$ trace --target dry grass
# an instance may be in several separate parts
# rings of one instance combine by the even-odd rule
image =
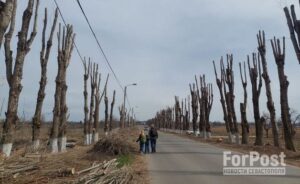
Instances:
[[[216,127],[212,127],[212,135],[215,136],[227,136],[226,130],[224,126],[214,126]],[[294,144],[297,150],[300,151],[300,128],[296,128],[296,132],[297,132],[294,138]],[[273,138],[272,131],[270,128],[268,139],[264,130],[264,144],[267,145],[272,145],[273,143]],[[254,144],[255,138],[255,129],[253,125],[251,127],[250,125],[249,140],[249,145]],[[279,136],[281,147],[284,147],[284,141],[283,132],[281,128],[279,131]],[[241,134],[241,129],[239,131]],[[240,126],[239,127],[240,129]]]
[[[37,183],[39,184],[48,183],[58,184],[63,183],[72,183],[77,180],[79,176],[65,176],[63,177],[56,174],[59,169],[71,168],[75,168],[76,171],[90,167],[95,162],[102,162],[105,160],[109,160],[116,157],[115,155],[99,152],[95,152],[91,151],[94,146],[84,146],[83,143],[84,138],[83,133],[82,125],[69,125],[68,132],[68,140],[72,140],[77,142],[77,145],[73,148],[68,148],[66,153],[51,154],[47,153],[48,128],[45,124],[41,131],[42,148],[40,150],[42,157],[38,159],[26,158],[23,156],[28,152],[31,136],[31,126],[26,124],[21,128],[17,129],[15,141],[16,143],[13,148],[13,152],[12,156],[3,161],[4,168],[10,165],[16,165],[24,163],[35,163],[40,169],[21,173],[15,177],[9,177],[2,180],[0,178],[0,182],[21,184],[26,183],[30,184]],[[147,171],[141,172],[139,168],[146,167],[144,163],[138,154],[138,148],[135,140],[139,132],[137,128],[136,128],[118,130],[112,137],[116,136],[124,139],[126,136],[127,143],[131,145],[130,154],[132,154],[134,159],[132,165],[129,167],[133,169],[134,182],[137,180],[142,181],[146,174]],[[104,133],[100,132],[99,138],[104,140]]]

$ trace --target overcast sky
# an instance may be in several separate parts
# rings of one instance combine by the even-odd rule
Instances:
[[[256,33],[261,29],[265,30],[267,39],[284,36],[289,37],[288,29],[282,8],[294,2],[299,13],[298,0],[222,0],[120,0],[82,0],[82,4],[112,66],[123,85],[135,82],[139,85],[128,87],[128,94],[131,105],[135,108],[137,118],[141,120],[152,118],[157,110],[174,104],[174,94],[184,98],[189,94],[188,84],[194,81],[194,75],[206,74],[208,82],[214,82],[214,102],[211,116],[211,120],[221,120],[223,116],[214,77],[212,61],[219,61],[220,57],[230,53],[234,54],[236,105],[237,116],[240,117],[239,104],[242,100],[243,96],[238,70],[238,62],[244,61],[248,55],[257,49]],[[31,118],[34,111],[40,73],[39,54],[41,43],[41,33],[44,7],[48,7],[49,25],[52,21],[55,5],[52,0],[41,0],[39,22],[39,31],[32,48],[25,61],[24,73],[22,82],[24,86],[20,98],[19,111],[21,116],[24,110],[27,119]],[[100,64],[100,70],[103,76],[110,72],[96,44],[75,0],[57,0],[67,22],[74,25],[74,30],[77,34],[76,41],[81,54]],[[80,59],[74,49],[71,63],[68,69],[68,103],[70,115],[70,120],[83,120],[83,69]],[[287,40],[286,72],[290,81],[289,96],[290,107],[300,111],[299,89],[300,67],[298,63],[289,38]],[[48,83],[43,111],[48,120],[52,118],[55,86],[54,80],[57,72],[56,49],[56,36],[48,67]],[[267,45],[267,58],[277,116],[280,116],[279,95],[279,84],[276,65],[271,50],[269,39]],[[122,92],[111,74],[108,91],[111,100],[113,89],[117,90],[116,107],[122,103]],[[26,5],[26,1],[19,0],[16,35],[20,27],[21,14]],[[251,99],[251,86],[248,80],[248,118],[252,119],[253,113]],[[0,99],[8,99],[8,89],[6,82],[0,86]],[[5,77],[5,65],[2,48],[0,55],[0,76]],[[261,95],[261,112],[266,111],[266,102],[264,86]],[[104,110],[102,104],[101,115]],[[117,107],[114,114],[118,114]]]

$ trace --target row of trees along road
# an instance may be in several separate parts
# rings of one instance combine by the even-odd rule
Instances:
[[[255,125],[255,140],[254,144],[260,146],[264,145],[263,136],[264,128],[268,137],[268,127],[266,124],[267,118],[270,122],[272,130],[273,140],[273,146],[280,147],[278,121],[276,121],[276,111],[272,95],[271,82],[268,71],[268,62],[266,56],[266,40],[264,31],[259,31],[256,36],[258,45],[257,52],[247,56],[246,62],[239,63],[239,75],[242,83],[243,91],[243,100],[240,104],[240,117],[241,133],[242,137],[240,143],[240,135],[235,107],[235,77],[233,69],[233,54],[227,54],[226,59],[226,66],[222,56],[220,60],[220,68],[219,73],[215,62],[213,60],[213,65],[216,81],[216,85],[218,89],[223,113],[223,117],[229,142],[237,144],[249,144],[249,126],[246,113],[248,101],[248,94],[247,90],[248,78],[250,79],[252,96],[253,117]],[[205,75],[199,77],[200,86],[195,76],[195,83],[189,85],[191,95],[184,99],[180,102],[179,97],[175,95],[175,105],[172,107],[168,107],[157,112],[155,117],[147,122],[150,124],[153,123],[160,128],[182,131],[190,130],[190,123],[192,123],[192,129],[194,133],[208,139],[211,135],[211,131],[209,118],[213,102],[213,92],[212,84],[206,84],[205,79]],[[270,41],[279,79],[280,89],[280,121],[282,125],[285,149],[296,151],[293,141],[295,133],[295,122],[300,116],[294,116],[294,123],[292,123],[291,116],[292,111],[289,106],[288,99],[288,92],[289,82],[286,75],[285,67],[285,61],[286,51],[285,46],[286,42],[285,37],[278,39],[274,37]],[[296,16],[294,5],[289,8],[285,6],[284,10],[292,43],[298,60],[300,65],[300,21]],[[266,93],[268,113],[262,114],[259,105],[263,80]],[[192,114],[192,121],[189,115]],[[247,70],[249,76],[247,78]]]
[[[75,45],[75,35],[72,24],[63,26],[60,23],[56,32],[58,19],[59,9],[55,10],[52,24],[48,32],[48,12],[46,7],[44,11],[40,57],[40,62],[41,72],[35,110],[32,120],[32,144],[33,150],[38,150],[40,146],[40,135],[42,124],[42,111],[44,99],[46,95],[47,75],[47,66],[52,48],[53,38],[57,31],[57,74],[55,81],[56,83],[54,98],[53,119],[50,128],[50,133],[48,141],[49,149],[50,153],[62,152],[66,151],[67,137],[67,123],[70,115],[68,110],[67,101],[67,92],[68,86],[66,80],[68,67],[71,62],[72,58],[73,49]],[[19,122],[18,113],[19,98],[22,90],[23,67],[27,56],[36,37],[38,29],[39,8],[40,0],[29,0],[22,16],[21,27],[17,35],[17,46],[15,55],[11,46],[16,24],[18,18],[16,14],[17,8],[17,0],[6,0],[6,2],[0,1],[0,50],[4,45],[5,57],[6,77],[9,88],[8,101],[5,120],[3,126],[0,143],[1,150],[6,156],[10,156],[12,149],[16,127]],[[82,62],[84,70],[83,80],[84,118],[83,132],[85,136],[84,144],[87,145],[97,142],[99,138],[98,134],[100,119],[99,115],[100,109],[100,102],[104,99],[105,110],[104,125],[104,131],[106,135],[113,129],[113,112],[115,101],[116,91],[114,90],[111,102],[109,105],[108,90],[108,83],[109,75],[107,75],[103,89],[100,88],[101,77],[98,64],[94,63],[89,59]],[[128,112],[126,115],[126,109],[122,109],[122,119],[128,118],[128,125],[133,125],[133,118]],[[88,93],[88,82],[90,82],[90,97]]]

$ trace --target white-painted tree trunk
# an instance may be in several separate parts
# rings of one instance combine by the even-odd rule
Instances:
[[[66,149],[67,137],[63,136],[65,137],[62,137],[58,138],[58,148],[59,152],[66,152]]]
[[[7,144],[2,144],[1,147],[2,153],[7,157],[9,157],[11,155],[12,147],[12,143],[5,143]]]
[[[51,153],[57,153],[58,151],[58,139],[56,138],[52,138],[54,139],[50,139],[50,149]]]
[[[94,143],[92,142],[93,140],[93,134],[91,134],[93,133],[89,134],[89,144],[90,144]]]
[[[231,133],[232,132],[228,132],[228,141],[231,143],[233,143],[233,137]]]
[[[236,137],[234,133],[233,135],[231,132],[231,143],[233,143],[234,144],[236,140],[235,137]]]
[[[207,138],[210,139],[211,137],[211,132],[207,132]]]
[[[88,137],[88,134],[85,134],[84,139],[84,145],[89,145],[88,139],[89,141]]]
[[[84,144],[87,145],[93,144],[92,143],[92,134],[86,134],[85,136],[85,140]]]
[[[235,136],[235,142],[236,144],[240,144],[240,137],[239,133],[236,133]]]
[[[32,149],[35,151],[39,149],[40,145],[40,140],[39,139],[37,140],[32,141]]]
[[[201,132],[203,133],[203,138],[206,139],[207,139],[207,132],[205,131]]]
[[[98,142],[99,138],[99,136],[98,132],[97,132],[93,134],[93,141],[92,139],[93,143],[94,143]]]

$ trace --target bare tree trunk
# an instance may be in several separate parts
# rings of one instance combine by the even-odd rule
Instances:
[[[3,125],[3,130],[2,137],[0,145],[3,153],[7,156],[10,156],[11,152],[15,127],[18,121],[17,111],[18,109],[19,98],[22,88],[21,82],[23,75],[23,71],[24,61],[26,56],[29,52],[32,44],[36,35],[37,27],[37,18],[38,14],[39,0],[36,1],[35,15],[34,18],[33,28],[29,38],[28,37],[29,28],[33,10],[34,8],[34,0],[29,0],[27,7],[23,14],[23,18],[22,23],[21,30],[18,34],[17,52],[14,65],[13,64],[13,53],[10,46],[11,42],[12,35],[14,31],[15,24],[16,8],[17,5],[15,0],[12,16],[11,20],[9,32],[5,36],[5,53],[6,73],[7,79],[9,86],[9,96],[7,110],[6,115],[6,119]]]
[[[108,112],[108,101],[107,92],[105,91],[104,99],[105,105],[105,115],[104,130],[106,136],[108,133],[108,128],[109,130],[108,123],[108,115],[109,117]]]
[[[206,114],[206,123],[207,121],[206,126],[207,138],[210,138],[211,137],[211,133],[210,118],[210,113],[212,108],[213,102],[213,89],[212,84],[208,84],[206,87],[207,93],[207,99]]]
[[[175,96],[175,128],[176,130],[180,129],[180,114],[181,110],[180,109],[180,105],[179,100],[177,96]]]
[[[113,99],[111,103],[110,118],[109,126],[109,130],[111,133],[113,126],[113,110],[115,102],[115,98],[116,92],[114,89],[113,95]]]
[[[272,96],[271,85],[270,77],[269,77],[267,65],[266,56],[265,34],[263,30],[263,32],[259,31],[259,34],[257,34],[258,46],[258,50],[261,57],[262,69],[263,69],[262,78],[264,79],[265,83],[266,92],[267,100],[267,107],[269,111],[270,115],[270,120],[272,127],[272,132],[273,136],[274,146],[279,147],[279,143],[278,126],[276,122],[276,117],[275,108]]]
[[[188,104],[187,117],[187,130],[190,130],[190,116],[191,110],[190,112],[191,102],[190,104],[191,100],[190,102],[190,97],[188,94]]]
[[[200,76],[200,89],[199,87],[196,75],[195,77],[195,81],[197,88],[197,98],[199,102],[199,109],[200,113],[199,118],[199,128],[200,136],[204,138],[206,138],[205,125],[206,124],[205,119],[205,96],[203,86],[202,76]]]
[[[184,131],[184,122],[185,124],[184,119],[185,121],[184,114],[184,103],[182,98],[181,104],[180,119],[180,130],[181,134],[183,129]]]
[[[249,132],[249,125],[247,119],[246,111],[247,107],[247,96],[248,98],[247,91],[247,80],[246,69],[246,65],[244,61],[244,78],[243,75],[241,63],[239,63],[240,73],[240,75],[242,83],[244,94],[244,99],[243,103],[240,103],[241,120],[242,134],[242,144],[248,144]]]
[[[58,151],[58,130],[60,119],[60,114],[61,107],[60,109],[61,102],[60,104],[61,97],[60,99],[62,88],[61,84],[62,68],[62,63],[59,62],[59,59],[58,61],[58,72],[56,78],[56,87],[54,97],[54,104],[53,115],[53,119],[50,136],[50,151],[53,153],[57,153]]]
[[[189,113],[188,115],[189,112],[187,106],[187,99],[185,99],[185,116],[184,114],[185,118],[185,130],[189,130]],[[189,103],[189,99],[188,97],[188,101]]]
[[[198,113],[198,104],[196,91],[195,86],[195,84],[193,84],[193,89],[190,83],[189,87],[190,86],[191,99],[192,111],[192,121],[193,131],[196,136],[197,125]]]
[[[95,91],[97,86],[98,78],[98,65],[97,65],[94,63],[91,67],[90,76],[91,80],[90,81],[91,88],[90,105],[89,119],[88,126],[88,134],[86,142],[87,142],[87,145],[92,144],[92,136],[94,131],[93,126],[95,109]]]
[[[87,145],[89,144],[89,126],[88,128],[89,120],[89,113],[88,102],[88,98],[87,83],[89,78],[91,65],[90,58],[88,64],[87,63],[85,59],[84,60],[84,64],[83,62],[84,68],[84,93],[83,91],[84,99],[84,133],[85,139],[84,144]]]
[[[119,126],[120,128],[124,128],[123,125],[122,121],[123,122],[124,122],[123,113],[123,107],[121,107],[123,106],[119,107],[119,111],[120,117]]]
[[[45,97],[45,90],[47,82],[47,66],[51,50],[52,45],[52,41],[57,21],[58,15],[58,9],[56,9],[55,13],[55,17],[52,26],[48,41],[47,42],[47,48],[45,42],[46,38],[47,20],[47,9],[45,9],[44,25],[43,29],[42,40],[42,49],[40,53],[41,74],[40,83],[36,105],[35,112],[34,116],[32,120],[32,145],[34,150],[38,149],[39,147],[39,139],[41,123],[41,118],[43,102]]]
[[[229,142],[232,142],[232,137],[231,133],[228,119],[228,115],[226,105],[225,96],[223,92],[224,78],[222,74],[222,63],[221,65],[221,79],[218,78],[218,75],[216,69],[215,62],[213,61],[214,70],[216,79],[216,83],[218,87],[220,94],[220,101],[222,106],[223,114],[223,118],[225,123],[226,129],[226,131],[228,135]],[[222,57],[220,62],[221,64],[223,59],[223,58]]]
[[[7,29],[11,22],[12,16],[15,16],[13,12],[14,12],[14,9],[16,9],[17,1],[15,0],[6,0],[6,2],[5,3],[1,1],[4,5],[0,10],[0,43],[0,48],[1,48],[4,36]]]
[[[231,54],[227,54],[227,66],[226,71],[224,70],[225,81],[227,85],[229,90],[228,95],[228,99],[230,111],[227,112],[231,114],[227,117],[230,117],[231,115],[233,127],[232,132],[233,133],[235,134],[235,140],[236,144],[240,144],[239,137],[239,130],[238,130],[236,114],[235,110],[235,106],[234,99],[235,101],[234,88],[234,81],[233,62],[233,55]],[[228,104],[227,105],[228,107]]]
[[[281,113],[281,117],[283,125],[284,133],[285,145],[286,149],[294,151],[296,151],[292,138],[291,127],[291,122],[289,110],[288,97],[288,87],[289,83],[286,76],[284,71],[285,57],[285,37],[283,37],[283,43],[282,54],[281,51],[280,40],[274,37],[274,40],[271,40],[271,41],[273,52],[277,66],[279,79],[280,87],[280,93]]]
[[[99,132],[98,134],[99,126],[99,121],[100,105],[106,89],[109,77],[109,75],[107,75],[107,76],[104,88],[102,93],[100,96],[100,87],[101,77],[99,73],[99,79],[97,83],[96,84],[95,104],[94,120],[93,127],[92,142],[94,143],[98,142],[99,138]],[[98,77],[98,74],[97,75]]]
[[[291,5],[291,16],[288,7],[285,7],[284,10],[287,21],[287,23],[290,33],[290,37],[297,57],[297,59],[300,65],[300,47],[299,49],[300,41],[300,21],[298,20],[297,19],[295,11],[294,5]],[[297,33],[297,37],[296,39],[296,35]]]
[[[59,26],[58,39],[58,62],[60,73],[61,74],[56,77],[60,77],[58,84],[60,89],[59,88],[59,93],[55,94],[55,105],[59,106],[54,108],[56,109],[59,107],[58,111],[60,116],[54,115],[55,119],[53,122],[53,130],[57,131],[56,127],[58,126],[58,132],[52,132],[51,138],[57,139],[58,151],[62,152],[66,151],[66,146],[67,140],[66,135],[68,115],[68,108],[66,102],[66,95],[68,87],[66,83],[67,69],[70,63],[71,59],[72,52],[74,47],[74,43],[75,35],[73,32],[73,27],[70,25],[66,25],[68,26],[63,28],[63,32],[61,32],[61,26]],[[52,149],[52,153],[57,151]],[[57,137],[53,137],[54,134]],[[53,148],[53,145],[50,146]]]
[[[253,53],[253,59],[252,57],[253,62],[253,66],[251,69],[250,62],[250,58],[248,55],[248,65],[250,78],[252,86],[252,94],[253,110],[254,114],[255,126],[256,134],[255,145],[259,145],[259,146],[263,145],[263,125],[261,121],[260,120],[259,98],[262,86],[261,70],[260,63],[260,56]],[[257,78],[259,78],[259,83],[257,83]]]

